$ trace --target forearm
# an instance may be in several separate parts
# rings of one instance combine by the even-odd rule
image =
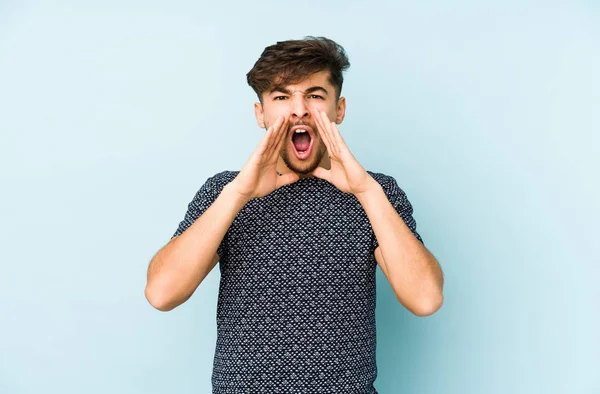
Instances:
[[[368,191],[357,196],[367,215],[379,244],[379,248],[386,268],[386,275],[397,297],[402,304],[417,315],[428,315],[439,309],[443,300],[442,290],[443,284],[443,277],[441,269],[435,258],[414,235],[390,203],[380,184],[375,181],[373,185]]]
[[[230,226],[238,213],[248,200],[241,197],[227,185],[209,208],[181,235],[173,239],[158,252],[152,260],[148,269],[146,291],[146,297],[153,306],[161,310],[169,310],[174,308],[187,300],[216,264],[215,257],[218,247]]]

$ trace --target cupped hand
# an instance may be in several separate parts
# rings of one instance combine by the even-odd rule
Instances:
[[[331,183],[343,192],[358,195],[367,191],[376,186],[376,182],[367,172],[351,153],[334,122],[330,121],[326,113],[315,108],[313,113],[318,129],[320,135],[327,149],[330,159],[331,166],[329,171],[319,166],[313,171],[313,175],[319,178],[326,180]]]
[[[292,172],[280,176],[277,172],[277,164],[281,148],[286,138],[289,125],[289,117],[285,116],[280,116],[271,127],[269,127],[258,145],[240,172],[231,183],[231,187],[238,193],[245,198],[249,199],[263,197],[269,194],[275,190],[285,185],[291,184],[299,179],[298,175]]]

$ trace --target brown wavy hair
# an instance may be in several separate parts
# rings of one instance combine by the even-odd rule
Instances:
[[[332,40],[324,37],[308,36],[301,40],[291,40],[278,42],[274,45],[266,47],[258,60],[247,74],[247,82],[253,88],[262,104],[262,94],[276,86],[282,86],[299,83],[315,73],[325,70],[330,70],[329,81],[336,89],[336,100],[340,98],[343,81],[343,72],[347,70],[350,65],[348,57],[343,47]]]

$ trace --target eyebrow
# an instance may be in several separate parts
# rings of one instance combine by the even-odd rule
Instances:
[[[323,87],[319,86],[313,86],[307,89],[306,89],[304,93],[308,94],[312,93],[316,91],[322,91],[327,95],[329,94],[327,90]],[[286,94],[291,95],[291,91],[286,88],[282,86],[276,86],[270,91],[270,95],[271,94],[275,92],[278,92]]]

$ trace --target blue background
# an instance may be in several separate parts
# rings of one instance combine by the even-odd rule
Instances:
[[[439,312],[423,319],[410,314],[397,302],[383,274],[378,270],[378,389],[381,394],[404,393],[600,393],[599,243],[600,95],[600,4],[594,1],[416,2],[294,2],[104,1],[0,1],[0,112],[1,256],[0,393],[209,393],[215,338],[218,270],[213,271],[188,302],[166,314],[153,309],[144,298],[147,264],[172,235],[199,186],[215,172],[240,169],[265,132],[256,126],[252,105],[257,100],[244,78],[265,47],[281,40],[321,34],[342,43],[352,61],[342,90],[348,101],[347,116],[340,128],[351,150],[365,168],[394,176],[414,206],[418,230],[445,270],[445,303]]]

